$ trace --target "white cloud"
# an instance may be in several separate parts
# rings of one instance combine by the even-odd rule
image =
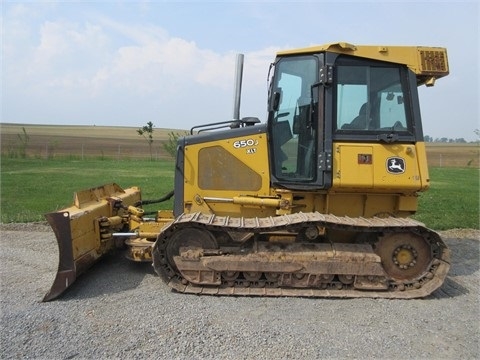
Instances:
[[[57,57],[61,56],[67,52],[69,48],[69,42],[65,32],[66,24],[51,22],[45,22],[40,29],[40,45],[36,48],[34,56],[34,62],[39,66],[52,67],[52,61]]]
[[[467,43],[478,43],[478,22],[469,15],[479,6],[455,5],[455,15],[448,10],[454,5],[440,4],[435,17],[426,19],[414,14],[412,20],[413,27],[407,32],[383,33],[374,30],[392,21],[391,6],[368,7],[379,21],[375,29],[366,27],[363,20],[351,8],[340,18],[322,20],[320,34],[312,4],[302,4],[294,8],[283,2],[270,9],[267,23],[248,15],[250,9],[263,16],[269,6],[261,3],[236,5],[223,13],[218,5],[203,4],[201,9],[209,12],[210,20],[187,7],[169,3],[141,3],[99,4],[52,2],[12,3],[4,4],[2,35],[3,81],[2,101],[4,105],[1,121],[38,123],[42,122],[116,124],[134,126],[156,118],[170,119],[170,126],[178,126],[180,117],[185,120],[185,127],[204,122],[224,120],[229,117],[233,101],[235,45],[245,53],[241,116],[258,116],[265,121],[268,68],[279,48],[271,44],[289,44],[293,47],[343,40],[361,43],[411,44],[445,46],[449,49],[451,76],[439,81],[433,90],[420,90],[425,133],[435,137],[451,133],[454,137],[467,136],[478,126],[478,106],[474,105],[478,96],[478,53],[470,51],[466,57],[461,44],[450,30],[439,25],[442,12],[463,35]],[[467,133],[451,119],[461,119]],[[332,11],[345,9],[341,4],[332,5]],[[277,26],[288,17],[291,21],[288,26]],[[233,18],[212,17],[226,13]],[[353,34],[347,29],[363,29]],[[170,20],[168,10],[174,10]]]
[[[82,109],[89,108],[89,121],[98,122],[92,114],[97,108],[98,118],[106,121],[116,111],[124,110],[117,118],[127,123],[136,114],[147,114],[145,107],[163,118],[173,118],[168,112],[174,109],[182,109],[184,117],[196,123],[224,120],[230,115],[225,109],[231,108],[234,71],[235,54],[231,52],[220,54],[210,50],[199,48],[195,42],[171,36],[160,26],[121,23],[102,17],[83,22],[51,19],[41,22],[28,35],[29,48],[20,50],[22,57],[8,55],[6,60],[8,91],[7,121],[25,121],[26,109],[18,109],[23,106],[21,99],[30,99],[31,104],[36,104],[38,113],[55,114],[60,121],[84,122]],[[264,54],[260,52],[248,57],[245,70],[254,85],[260,79],[265,80],[268,64],[263,58]],[[18,33],[8,31],[7,41],[14,49]],[[15,19],[19,26],[27,19],[20,17]],[[39,121],[45,121],[45,115],[39,115]],[[179,125],[174,118],[170,126]],[[19,119],[14,116],[16,112],[24,117]],[[258,96],[253,96],[253,103],[258,102]],[[26,122],[36,122],[33,117]],[[185,109],[185,103],[192,105]],[[55,102],[55,112],[51,107]]]
[[[209,85],[225,89],[227,84],[231,84],[232,74],[234,69],[235,59],[235,54],[228,54],[224,55],[216,54],[210,51],[200,51],[197,59],[199,68],[195,75],[195,80],[202,85]]]

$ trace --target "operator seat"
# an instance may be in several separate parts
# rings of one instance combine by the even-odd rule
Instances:
[[[358,116],[353,119],[351,123],[347,124],[345,124],[340,128],[343,129],[358,129],[363,130],[367,129],[367,116],[366,112],[367,108],[367,103],[364,103],[360,108]]]

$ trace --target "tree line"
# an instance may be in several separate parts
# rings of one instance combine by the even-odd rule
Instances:
[[[424,140],[425,142],[446,143],[469,143],[463,138],[450,138],[444,137],[438,138],[434,138],[428,135],[424,135]],[[476,136],[477,139],[474,141],[470,141],[470,143],[479,143],[480,141],[480,129],[475,129],[474,132]]]
[[[434,143],[432,142],[439,143],[469,143],[463,138],[449,138],[445,137],[439,138],[434,138],[428,135],[425,135],[424,137],[424,141],[430,143]]]

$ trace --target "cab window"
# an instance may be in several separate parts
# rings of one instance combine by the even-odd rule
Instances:
[[[336,97],[337,101],[336,112],[336,129],[341,132],[365,132],[389,130],[394,131],[407,131],[408,124],[404,98],[404,91],[402,86],[400,69],[395,67],[356,66],[341,65],[337,67],[337,74]]]

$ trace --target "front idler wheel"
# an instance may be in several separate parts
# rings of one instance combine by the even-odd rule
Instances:
[[[174,257],[180,255],[180,248],[185,247],[194,247],[204,249],[217,249],[218,247],[217,243],[213,235],[207,230],[196,228],[185,228],[174,231],[173,233],[167,241],[165,252],[168,263],[171,268],[178,272],[174,259]]]

